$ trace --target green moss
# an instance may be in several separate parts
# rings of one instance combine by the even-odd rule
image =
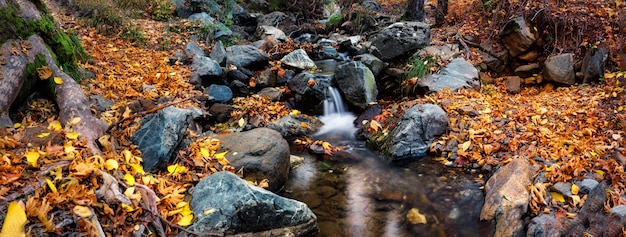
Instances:
[[[54,74],[50,79],[46,80],[41,80],[38,75],[37,69],[43,66],[48,66],[44,54],[40,54],[35,57],[34,63],[27,64],[24,76],[24,80],[20,91],[14,103],[13,104],[17,105],[22,104],[26,101],[31,94],[37,90],[43,93],[43,96],[48,97],[54,99],[54,84],[53,80]],[[46,88],[45,90],[41,90],[40,88]]]

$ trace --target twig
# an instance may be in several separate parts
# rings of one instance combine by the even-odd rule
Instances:
[[[0,198],[0,213],[4,213],[6,207],[8,203],[17,199],[20,197],[30,195],[35,192],[35,190],[40,188],[46,183],[45,179],[38,178],[38,182],[34,184],[30,183],[18,191],[10,194],[5,197]],[[41,168],[39,172],[34,177],[40,177],[48,174],[50,171],[60,167],[64,167],[69,166],[72,160],[61,160],[57,162]]]
[[[471,51],[465,42],[465,41],[461,35],[457,33],[456,36],[456,37],[464,48],[466,52],[469,59],[472,59],[471,52]]]

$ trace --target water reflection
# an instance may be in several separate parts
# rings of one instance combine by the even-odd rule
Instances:
[[[324,140],[329,140],[334,144],[341,144],[347,147],[346,152],[340,152],[330,157],[317,157],[293,150],[293,154],[306,157],[302,166],[292,171],[291,176],[285,187],[284,196],[305,202],[317,214],[320,231],[319,236],[490,236],[492,224],[479,221],[480,210],[484,201],[483,193],[478,184],[474,182],[474,177],[459,170],[446,169],[430,159],[392,164],[386,163],[375,153],[363,147],[361,142],[340,139],[333,141],[333,137],[325,136]],[[427,224],[413,224],[407,221],[406,214],[412,208],[417,208],[426,218]]]

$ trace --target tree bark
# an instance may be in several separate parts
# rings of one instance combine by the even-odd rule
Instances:
[[[405,13],[406,19],[409,21],[418,21],[423,22],[425,19],[425,15],[424,4],[425,0],[409,0],[407,10]]]

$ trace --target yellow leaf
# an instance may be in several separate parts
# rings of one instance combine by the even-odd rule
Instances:
[[[471,145],[471,141],[467,141],[463,143],[461,148],[463,151],[467,151]]]
[[[124,176],[125,183],[131,186],[133,186],[135,183],[135,179],[131,174],[127,173]]]
[[[142,176],[141,179],[144,184],[154,184],[158,183],[158,180],[153,177],[154,176],[148,175],[144,175],[146,176]]]
[[[140,201],[141,199],[141,194],[139,193],[135,193],[135,187],[129,187],[124,191],[124,195],[129,198],[135,200]]]
[[[370,129],[376,132],[378,132],[379,129],[382,129],[382,127],[380,123],[379,123],[375,120],[371,120],[370,123]]]
[[[207,216],[215,212],[215,209],[214,208],[210,208],[210,209],[204,211],[204,216]]]
[[[576,184],[572,184],[571,190],[572,194],[577,195],[580,189]]]
[[[122,116],[123,118],[127,118],[131,117],[131,112],[132,112],[129,107],[126,107],[126,109],[123,114]]]
[[[55,131],[58,131],[62,129],[62,125],[61,124],[58,120],[56,120],[52,121],[49,125],[48,128]]]
[[[57,192],[57,188],[56,187],[52,181],[49,179],[47,178],[45,179],[48,186],[53,193],[56,193]]]
[[[300,111],[299,110],[295,110],[295,109],[291,111],[290,114],[291,115],[296,115],[300,114]]]
[[[52,75],[53,73],[52,69],[47,66],[43,66],[36,69],[38,75],[41,80],[45,80],[49,79]]]
[[[69,154],[70,153],[74,152],[76,150],[74,146],[73,145],[72,141],[68,141],[64,146],[64,152]]]
[[[239,127],[243,127],[246,123],[245,119],[244,118],[240,118],[242,119],[239,119],[238,123]]]
[[[137,164],[130,164],[130,165],[136,173],[138,173],[142,175],[146,175],[144,174],[146,173],[141,165]]]
[[[74,117],[69,123],[69,125],[73,125],[78,124],[81,120],[81,118],[79,117]]]
[[[104,164],[105,169],[108,170],[117,170],[119,168],[119,164],[116,160],[112,159],[107,159]]]
[[[30,163],[33,167],[37,167],[37,162],[40,157],[40,153],[37,151],[27,151],[24,156],[26,157],[28,163]]]
[[[40,134],[39,133],[38,138],[43,138],[48,136],[51,134],[48,132],[44,132]]]
[[[208,158],[210,157],[210,153],[209,150],[203,147],[201,147],[200,150],[201,154],[204,158]]]
[[[550,192],[551,196],[556,200],[563,203],[564,202],[565,202],[564,196],[562,194],[555,192]]]
[[[83,218],[89,218],[94,215],[93,214],[89,207],[78,205],[74,207],[73,210],[75,214]]]
[[[16,123],[12,126],[16,129],[22,126],[22,124],[20,123]]]
[[[186,171],[186,167],[181,165],[175,164],[173,165],[169,165],[167,168],[168,172],[173,175],[178,174],[180,174]]]
[[[215,158],[217,159],[220,164],[224,165],[228,165],[230,164],[228,160],[225,157],[225,155],[229,152],[224,152],[216,154],[215,153]]]
[[[54,82],[59,85],[63,84],[63,79],[60,77],[54,77]]]
[[[138,208],[131,206],[133,205],[128,205],[123,203],[121,204],[124,211],[128,212],[132,212],[138,209]]]
[[[604,174],[605,172],[601,170],[596,169],[595,171],[594,169],[594,172],[602,176],[604,176]]]
[[[408,220],[411,224],[425,224],[427,223],[427,219],[426,218],[423,214],[419,213],[419,211],[417,208],[413,208],[411,209],[410,209],[406,216]]]
[[[69,139],[77,139],[79,135],[77,132],[68,132],[67,134],[66,132],[66,137]]]
[[[188,226],[192,223],[193,219],[193,215],[185,215],[176,223],[179,225],[184,227]]]
[[[25,211],[23,207],[15,201],[12,201],[9,205],[7,211],[2,228],[0,233],[0,237],[11,237],[15,236],[17,237],[21,237],[25,236],[24,226],[27,222],[27,219]]]

